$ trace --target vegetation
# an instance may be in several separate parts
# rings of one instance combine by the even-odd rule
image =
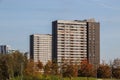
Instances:
[[[73,60],[68,61],[64,60],[64,62],[60,67],[54,60],[53,62],[49,61],[48,61],[46,65],[43,65],[42,62],[38,61],[36,64],[33,60],[27,60],[26,57],[25,58],[22,52],[16,51],[16,52],[8,54],[1,54],[0,57],[0,80],[95,80],[97,76],[97,78],[106,78],[106,80],[112,78],[120,79],[120,64],[118,64],[114,62],[111,65],[103,63],[98,66],[96,71],[96,68],[91,64],[87,62],[89,61],[86,60],[82,60],[84,61],[79,64],[75,64],[71,61]]]
[[[96,72],[92,64],[91,64],[86,60],[84,60],[81,64],[79,69],[78,72],[79,76],[86,77],[95,77],[96,76]]]
[[[21,76],[23,72],[26,62],[27,59],[22,55],[24,54],[22,54],[18,51],[15,52],[11,54],[4,54],[6,55],[1,54],[0,57],[0,76],[1,80],[5,80],[13,78],[19,76]]]
[[[105,64],[101,64],[98,68],[97,70],[98,74],[97,74],[99,78],[110,78],[112,74],[111,73],[111,67],[110,69],[109,65]]]

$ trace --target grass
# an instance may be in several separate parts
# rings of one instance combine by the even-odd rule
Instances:
[[[64,78],[64,80],[96,80],[96,78],[92,78],[82,77],[78,77],[74,78],[70,78],[72,79],[68,78]]]
[[[68,78],[63,78],[56,76],[51,76],[38,78],[32,77],[29,76],[28,78],[27,76],[22,79],[24,80],[120,80],[120,79],[99,79],[93,78],[87,77],[89,78],[85,77],[74,77],[70,78],[66,77]],[[21,80],[21,78],[19,77],[17,77],[15,78],[10,80]]]
[[[70,78],[72,79],[68,78],[64,78],[63,80],[120,80],[120,79],[99,79],[93,78],[81,77],[77,77],[75,78]]]

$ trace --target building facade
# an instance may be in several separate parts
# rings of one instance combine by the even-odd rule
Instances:
[[[52,51],[52,44],[51,46],[52,42],[52,36],[48,34],[33,34],[35,35],[30,35],[30,59],[33,59],[35,63],[36,62],[41,61],[43,64],[44,66],[48,61],[49,59],[51,61],[52,57],[51,59],[52,52],[51,49]]]
[[[0,45],[0,54],[6,54],[10,53],[11,47],[8,45]]]
[[[58,63],[63,63],[63,60],[71,60],[76,63],[80,63],[83,60],[87,59],[91,64],[98,65],[100,62],[100,43],[99,36],[100,38],[99,30],[99,26],[100,28],[99,22],[95,22],[92,18],[91,20],[73,20],[75,21],[61,20],[53,21],[52,24],[52,48],[53,46],[52,51],[52,58],[53,60],[57,60]]]

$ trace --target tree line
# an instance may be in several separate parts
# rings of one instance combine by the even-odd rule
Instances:
[[[97,66],[94,66],[87,61],[88,60],[84,60],[79,64],[75,64],[71,61],[73,60],[67,61],[65,60],[62,64],[62,65],[57,64],[57,62],[55,61],[48,61],[44,66],[41,61],[38,61],[37,63],[32,60],[27,60],[27,58],[21,52],[17,51],[9,54],[0,54],[0,76],[1,80],[12,80],[16,78],[20,78],[17,80],[40,80],[44,79],[49,80],[49,76],[53,76],[60,79],[65,77],[69,77],[71,79],[73,77],[86,77],[105,78],[115,78],[120,79],[120,65],[118,61],[118,63],[114,61],[109,64],[103,63]]]

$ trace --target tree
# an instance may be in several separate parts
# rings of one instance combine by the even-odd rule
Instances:
[[[80,65],[80,67],[78,71],[78,75],[84,77],[94,77],[95,75],[95,69],[94,69],[92,64],[88,63],[88,61],[87,60],[83,60]]]
[[[78,73],[78,65],[74,64],[73,61],[74,60],[68,60],[70,61],[65,60],[62,66],[62,69],[63,77],[67,77],[72,78],[73,77],[77,77]],[[65,63],[65,61],[66,61],[66,62]]]
[[[78,72],[78,68],[77,65],[69,64],[68,66],[67,64],[65,71],[64,69],[63,76],[66,77],[71,77],[69,78],[73,77],[77,77]]]
[[[27,63],[26,68],[25,66],[24,74],[29,76],[33,76],[35,72],[35,64],[33,60],[29,60]]]
[[[21,75],[22,65],[24,69],[25,64],[24,66],[25,60],[25,56],[24,58],[23,54],[18,51],[15,51],[17,52],[12,53],[11,57],[12,57],[13,61],[12,65],[13,63],[13,68],[14,76],[20,76]]]
[[[97,76],[100,78],[110,78],[112,74],[111,73],[111,69],[109,65],[105,64],[102,64],[98,67],[97,72]]]
[[[36,74],[40,74],[43,73],[43,63],[41,61],[37,61],[39,62],[36,62],[34,67],[37,67],[35,68],[36,70]]]
[[[114,78],[120,79],[120,59],[118,58],[116,59],[114,59],[112,67],[112,73]]]
[[[112,73],[114,78],[120,79],[120,68],[115,68],[117,69],[113,69]]]
[[[51,70],[52,72],[51,66],[52,68],[52,62],[50,61],[48,61],[44,67],[44,73],[46,76],[51,75]]]
[[[9,79],[8,64],[7,61],[8,57],[5,55],[0,55],[0,76],[1,80],[5,80]]]
[[[51,67],[51,71],[52,75],[59,75],[60,74],[59,69],[59,67],[56,61],[53,61]]]
[[[114,60],[112,64],[113,68],[120,68],[120,59],[118,58],[114,59]]]
[[[15,51],[15,52],[8,54],[4,54],[0,55],[0,74],[1,76],[5,76],[7,79],[12,78],[19,76],[23,75],[22,74],[23,69],[21,68],[24,68],[26,60],[22,53],[18,52],[20,51]],[[0,77],[2,80],[3,78],[4,77]]]
[[[38,61],[37,66],[40,70],[43,69],[43,65],[41,61]]]

